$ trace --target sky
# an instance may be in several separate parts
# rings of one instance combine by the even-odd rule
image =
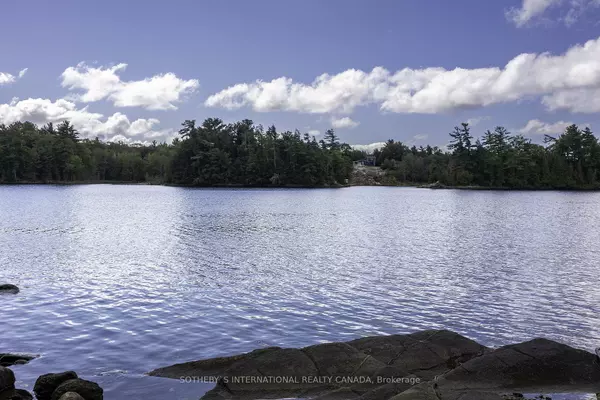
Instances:
[[[319,137],[329,128],[334,128],[342,141],[371,150],[390,138],[416,146],[428,144],[446,146],[449,131],[462,122],[469,122],[476,137],[499,125],[541,143],[544,134],[557,135],[571,122],[600,129],[600,0],[190,0],[156,1],[3,0],[0,38],[0,124],[28,120],[40,125],[69,119],[84,137],[127,142],[171,141],[184,120],[217,117],[228,123],[247,118],[266,127],[274,123],[280,131],[297,129]]]

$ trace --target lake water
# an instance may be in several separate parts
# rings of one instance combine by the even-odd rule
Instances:
[[[80,186],[0,186],[0,282],[10,282],[22,287],[20,295],[0,297],[0,351],[36,353],[43,357],[14,369],[21,387],[31,390],[38,374],[71,369],[103,386],[107,399],[196,399],[212,386],[143,376],[149,370],[179,362],[249,351],[264,346],[300,346],[380,334],[407,333],[423,329],[448,328],[492,347],[542,336],[592,351],[600,344],[600,193],[463,191],[365,187],[315,190],[217,190],[143,186],[84,185]]]

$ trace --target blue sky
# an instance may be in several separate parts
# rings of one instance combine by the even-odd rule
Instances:
[[[70,118],[86,136],[129,141],[170,140],[184,119],[202,119],[213,116],[232,122],[246,117],[264,125],[275,124],[280,130],[293,129],[322,133],[333,125],[343,140],[352,144],[372,144],[391,138],[413,144],[445,145],[448,132],[461,121],[472,120],[476,134],[500,124],[540,142],[543,133],[555,134],[570,122],[600,126],[600,0],[363,0],[145,1],[31,1],[10,0],[3,2],[3,22],[0,26],[0,122],[31,120],[38,124]]]

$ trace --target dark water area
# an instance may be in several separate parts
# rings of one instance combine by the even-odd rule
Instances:
[[[0,352],[40,353],[41,358],[14,368],[20,387],[30,389],[39,374],[73,369],[85,378],[101,383],[107,399],[196,399],[211,386],[143,376],[152,369],[179,362],[244,352],[267,346],[295,347],[381,334],[407,333],[423,329],[448,328],[492,347],[543,336],[591,351],[600,344],[600,193],[556,192],[434,191],[428,189],[361,187],[338,189],[191,189],[154,186],[87,185],[77,186],[0,186],[0,281],[20,285],[20,295],[0,297]]]

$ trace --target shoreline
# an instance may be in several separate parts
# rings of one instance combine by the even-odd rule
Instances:
[[[303,185],[299,184],[275,185],[260,185],[226,184],[204,185],[146,182],[118,181],[72,181],[70,182],[58,181],[36,182],[28,181],[23,181],[19,182],[0,182],[0,186],[13,186],[24,185],[33,186],[37,185],[42,186],[65,186],[88,185],[117,185],[140,186],[156,186],[205,189],[340,189],[354,187],[377,187],[400,188],[411,188],[435,190],[489,191],[501,191],[505,192],[512,191],[542,192],[547,191],[590,192],[600,192],[600,186],[596,187],[518,187],[476,186],[472,185],[466,186],[453,186],[439,185],[435,183],[410,183],[388,184],[351,184],[325,185]]]

